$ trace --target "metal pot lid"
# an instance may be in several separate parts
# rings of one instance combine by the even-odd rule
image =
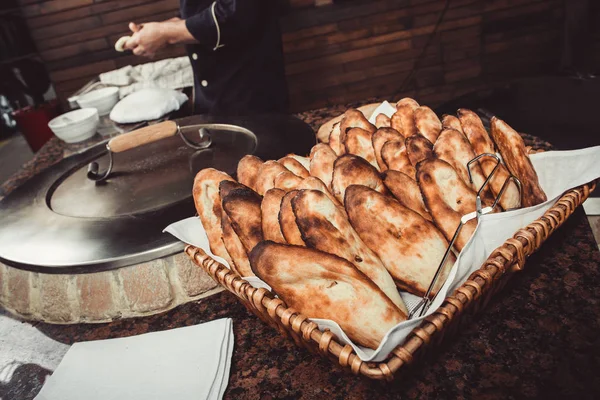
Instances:
[[[194,175],[205,167],[213,167],[235,176],[238,160],[247,154],[253,154],[266,160],[279,158],[289,153],[307,154],[315,143],[315,134],[308,125],[294,117],[277,115],[246,117],[193,116],[177,120],[187,138],[193,141],[197,131],[186,126],[208,123],[212,144],[208,149],[195,150],[185,145],[180,137],[175,136],[113,155],[114,167],[109,179],[100,183],[86,178],[88,163],[95,161],[104,169],[108,163],[106,145],[101,143],[82,153],[65,159],[31,179],[0,202],[0,262],[19,268],[48,273],[75,273],[100,271],[145,262],[181,251],[185,245],[161,231],[171,223],[195,214],[191,191]]]

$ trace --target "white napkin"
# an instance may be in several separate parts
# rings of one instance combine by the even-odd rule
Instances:
[[[114,399],[143,400],[176,399],[180,400],[205,399],[213,400],[221,399],[227,386],[234,341],[232,327],[232,319],[226,318],[198,325],[122,338],[76,343],[69,350],[54,373],[46,381],[36,399],[41,400],[109,400]]]
[[[383,361],[395,347],[403,342],[411,331],[427,316],[434,312],[448,295],[465,281],[469,274],[478,269],[491,253],[518,230],[532,222],[553,206],[563,192],[600,177],[600,146],[591,148],[571,151],[551,151],[532,155],[531,159],[540,181],[542,187],[550,200],[537,206],[502,213],[483,215],[473,236],[460,254],[447,279],[425,316],[400,323],[388,332],[377,350],[365,348],[352,343],[336,322],[328,320],[312,319],[321,329],[328,328],[344,343],[351,345],[359,357],[364,361]],[[165,229],[180,240],[209,252],[208,240],[200,219],[195,217],[174,223]],[[373,113],[371,119],[380,113],[390,116],[396,111],[388,102],[383,102]],[[410,310],[421,299],[405,292],[399,292]],[[255,287],[270,288],[266,283],[255,277],[245,279]],[[193,231],[194,235],[186,235]]]

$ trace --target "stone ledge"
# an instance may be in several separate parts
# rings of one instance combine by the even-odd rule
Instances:
[[[4,265],[0,263],[0,305],[12,313],[24,319],[43,321],[56,324],[95,323],[109,322],[116,319],[145,316],[167,311],[179,305],[205,297],[224,290],[182,252],[175,255],[145,263],[121,268],[116,270],[85,274],[47,274],[25,271]]]

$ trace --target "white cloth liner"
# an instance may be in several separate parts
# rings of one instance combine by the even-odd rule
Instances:
[[[114,106],[109,115],[109,117],[112,121],[123,124],[155,120],[162,117],[170,112],[178,110],[188,99],[185,93],[170,89],[156,88],[145,88],[133,93],[122,99]]]
[[[395,347],[403,342],[411,331],[428,315],[434,312],[443,302],[447,295],[460,286],[473,271],[478,270],[492,252],[509,238],[519,229],[534,221],[551,208],[565,191],[591,181],[600,177],[600,146],[580,150],[568,151],[553,151],[530,155],[542,187],[550,200],[537,206],[500,213],[484,215],[480,220],[472,238],[463,249],[442,288],[439,292],[425,316],[402,322],[388,332],[376,350],[366,348],[353,344],[335,321],[312,319],[322,329],[329,328],[344,344],[350,344],[363,361],[383,361]],[[204,250],[207,254],[211,254],[206,233],[199,218],[193,217],[169,225],[165,230],[184,242],[191,244]],[[389,116],[395,112],[395,108],[385,102],[373,112],[373,117],[382,112]],[[400,292],[410,310],[420,299],[407,293]],[[270,289],[268,285],[255,276],[245,279],[255,287],[263,287]]]
[[[53,374],[48,378],[35,400],[100,400],[119,399],[138,400],[167,399],[190,400],[204,399],[211,400],[221,399],[228,384],[234,340],[231,318],[225,318],[198,325],[122,338],[76,343],[71,347]]]
[[[141,89],[154,87],[168,89],[180,89],[186,87],[192,87],[194,83],[193,71],[190,60],[187,56],[161,60],[133,66],[129,65],[116,70],[110,71],[99,75],[100,82],[107,85],[114,86],[119,86],[119,94],[121,98]]]

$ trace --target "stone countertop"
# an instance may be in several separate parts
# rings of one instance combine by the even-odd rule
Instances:
[[[335,399],[400,398],[566,398],[591,399],[600,396],[600,268],[600,255],[584,212],[580,209],[528,260],[525,270],[516,274],[503,291],[492,300],[485,311],[464,327],[459,335],[447,342],[423,362],[416,365],[390,385],[351,375],[331,362],[297,347],[246,310],[231,293],[223,292],[196,302],[188,303],[164,314],[97,325],[84,324],[65,326],[22,322],[21,329],[35,329],[54,341],[58,349],[64,349],[59,343],[67,344],[82,341],[121,337],[191,325],[225,317],[233,318],[235,341],[230,378],[225,399],[294,399],[328,398]],[[8,381],[0,375],[0,399],[31,399],[38,393],[49,370],[39,365],[53,364],[39,361],[53,356],[52,344],[48,340],[47,348],[37,349],[38,357],[30,360],[24,353],[15,352],[12,375]],[[51,140],[26,168],[2,186],[6,193],[40,170],[60,160],[64,151],[59,142]],[[328,117],[343,111],[343,107],[301,114],[300,117],[315,127]],[[18,329],[13,329],[8,335],[0,337],[0,356],[11,356],[11,335],[18,335]],[[0,318],[9,318],[0,311]]]

